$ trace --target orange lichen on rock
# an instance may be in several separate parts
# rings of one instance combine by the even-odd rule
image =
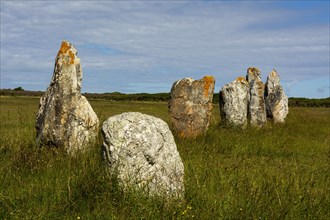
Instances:
[[[71,59],[70,60],[70,64],[74,64],[75,56],[74,54],[70,49],[69,54],[69,55]]]
[[[213,76],[204,76],[203,78],[204,84],[205,82],[204,87],[204,96],[208,96],[210,86],[213,84],[214,84],[215,80]]]
[[[58,56],[62,54],[64,55],[69,49],[70,51],[70,47],[71,48],[69,43],[65,41],[63,41],[61,45],[61,47],[57,55]]]
[[[69,54],[68,54],[70,58],[70,59],[69,63],[72,64],[74,64],[75,58],[75,54],[72,52],[70,43],[69,43],[65,41],[63,41],[61,45],[61,47],[57,55],[58,56],[63,55],[65,56],[69,50]]]
[[[236,80],[237,81],[245,84],[246,82],[247,84],[247,80],[243,77],[237,77]]]

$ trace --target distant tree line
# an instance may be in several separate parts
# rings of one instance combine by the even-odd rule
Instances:
[[[18,87],[14,89],[1,89],[0,92],[0,96],[39,96],[39,97],[43,95],[45,93],[41,91],[27,91],[22,88],[22,87]]]
[[[86,98],[91,99],[102,99],[118,101],[168,101],[170,98],[170,93],[159,93],[151,94],[147,93],[127,94],[116,92],[112,92],[114,93],[105,93],[101,94],[93,93],[85,93],[83,94]]]
[[[328,107],[329,109],[330,105],[330,97],[327,98],[319,99],[298,98],[289,98],[289,107]]]
[[[111,93],[104,93],[100,94],[96,93],[86,93],[82,94],[87,97],[85,98],[92,99],[101,99],[117,101],[154,101],[165,102],[170,99],[170,93],[159,93],[151,94],[147,93],[127,94],[116,92]],[[330,108],[330,97],[326,98],[320,99],[296,98],[289,98],[289,107],[326,107]],[[34,96],[39,97],[45,93],[41,91],[26,91],[21,87],[13,89],[4,89],[0,90],[0,96]],[[219,93],[214,93],[213,98],[213,103],[218,105],[219,101]]]

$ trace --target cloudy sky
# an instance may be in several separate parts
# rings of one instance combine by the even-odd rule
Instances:
[[[213,75],[216,79],[215,93],[219,91],[223,85],[232,81],[238,76],[245,76],[247,68],[251,66],[260,67],[264,82],[274,67],[280,75],[282,84],[289,97],[329,97],[330,78],[329,73],[329,1],[1,1],[1,88],[14,88],[21,86],[27,90],[46,90],[52,77],[55,57],[63,39],[70,41],[75,47],[81,60],[83,72],[83,92],[95,92],[100,93],[117,91],[127,93],[149,92],[147,93],[169,92],[173,82],[184,77],[201,78],[205,75]]]

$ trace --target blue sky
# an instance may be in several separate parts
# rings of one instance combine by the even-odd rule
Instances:
[[[82,64],[83,74],[82,91],[102,93],[116,91],[126,93],[149,92],[147,93],[169,92],[174,81],[187,77],[198,79],[206,75],[213,75],[216,79],[215,93],[219,91],[222,86],[232,81],[238,76],[245,76],[247,68],[251,66],[260,67],[264,82],[274,67],[280,75],[282,84],[288,97],[298,97],[321,98],[330,96],[329,91],[330,78],[329,73],[329,34],[329,1],[1,1],[1,88],[14,88],[21,86],[27,90],[46,90],[50,82],[53,72],[55,57],[63,40],[68,40],[75,46]]]

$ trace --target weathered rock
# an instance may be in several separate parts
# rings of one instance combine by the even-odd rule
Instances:
[[[273,118],[274,122],[277,123],[284,123],[287,115],[289,111],[288,104],[288,98],[285,94],[283,88],[280,84],[280,79],[278,74],[275,69],[268,75],[265,87],[265,101],[266,105],[267,117],[272,118]]]
[[[252,126],[256,126],[260,127],[266,124],[267,122],[266,114],[266,110],[264,96],[265,87],[263,83],[260,78],[260,72],[259,68],[251,67],[247,69],[247,74],[246,78],[249,83],[250,87],[250,98],[248,110],[248,118]]]
[[[249,67],[247,70],[246,80],[247,80],[249,84],[253,81],[261,81],[261,73],[259,69],[255,67]]]
[[[75,152],[76,150],[85,148],[97,136],[99,121],[95,113],[86,98],[80,94],[82,77],[82,71],[80,63],[80,59],[76,56],[77,52],[75,48],[67,41],[63,41],[60,49],[57,55],[55,64],[54,73],[50,84],[45,93],[40,100],[39,108],[36,121],[37,137],[37,143],[40,144],[58,147],[63,147],[69,152]]]
[[[220,107],[221,119],[226,125],[241,127],[245,128],[247,125],[247,117],[249,97],[249,85],[246,79],[242,77],[238,77],[235,81],[225,85],[221,90],[219,94],[220,102]]]
[[[207,130],[210,123],[211,115],[213,106],[212,103],[214,88],[215,80],[213,76],[206,76],[199,80],[194,80],[190,78],[185,78],[174,83],[171,90],[171,98],[169,102],[169,112],[173,126],[176,131],[182,137],[193,137],[203,133]]]
[[[155,195],[167,197],[182,197],[184,192],[184,167],[180,157],[172,134],[167,124],[159,118],[135,112],[128,112],[108,118],[103,124],[102,131],[104,139],[103,148],[103,157],[109,166],[109,170],[116,175],[121,186],[125,189],[142,189],[150,195]]]

